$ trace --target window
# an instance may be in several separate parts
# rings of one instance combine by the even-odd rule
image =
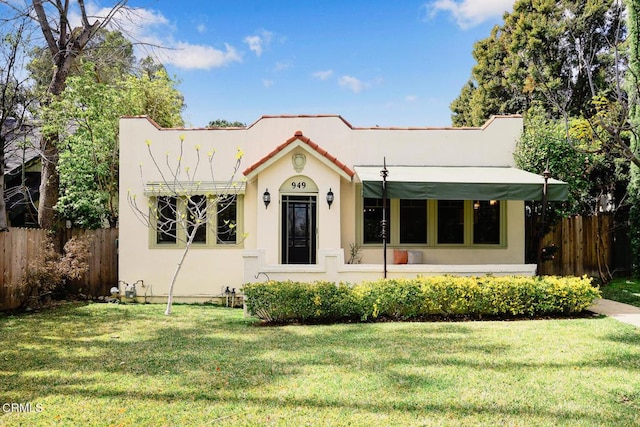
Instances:
[[[492,200],[490,201],[475,201],[473,205],[473,244],[500,244],[500,201]]]
[[[156,222],[156,244],[175,244],[177,240],[177,201],[176,197],[162,196],[157,198]]]
[[[383,199],[369,198],[364,198],[363,209],[363,243],[383,243],[381,222],[383,218]],[[390,201],[388,201],[387,212],[386,218],[387,222],[386,233],[387,231],[387,241],[390,241],[390,229],[391,219],[389,214],[390,210],[389,209]]]
[[[219,245],[238,244],[239,240],[237,236],[242,235],[241,220],[243,201],[243,195],[231,196],[219,196],[194,195],[189,197],[158,196],[151,199],[156,208],[152,213],[156,224],[150,236],[151,244],[157,247],[184,247],[189,237],[193,233],[193,247],[214,247]]]
[[[456,245],[462,247],[506,245],[506,234],[506,222],[507,202],[495,200],[478,201],[468,200],[428,200],[406,199],[388,199],[387,204],[387,222],[388,242],[392,247],[421,246]],[[358,238],[361,244],[381,244],[382,199],[362,198],[362,216],[357,219],[358,229],[363,232]]]
[[[444,201],[440,200],[438,203],[437,215],[438,219],[437,230],[438,236],[437,240],[438,244],[464,244],[464,206],[465,204],[463,200],[448,200]]]
[[[195,227],[195,234],[193,239],[193,243],[200,244],[207,244],[207,198],[203,195],[196,195],[186,199],[186,206],[188,218],[187,225],[187,238],[192,234]]]
[[[400,200],[400,243],[413,244],[427,244],[427,204],[426,200],[403,200]]]
[[[237,241],[236,225],[237,211],[237,201],[235,197],[220,197],[217,202],[217,238],[219,243],[236,243]]]

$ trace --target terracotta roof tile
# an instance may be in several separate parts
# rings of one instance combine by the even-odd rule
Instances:
[[[299,140],[306,144],[311,148],[327,159],[352,178],[355,174],[355,172],[324,149],[303,135],[302,131],[299,130],[294,133],[294,136],[278,146],[265,156],[243,171],[245,176],[254,171],[292,143]]]

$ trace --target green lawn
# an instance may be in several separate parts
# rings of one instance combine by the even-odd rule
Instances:
[[[289,426],[413,426],[417,425],[610,426],[638,425],[640,421],[640,330],[608,318],[485,322],[347,324],[319,326],[259,327],[237,310],[204,306],[175,306],[173,316],[166,318],[160,305],[69,304],[47,312],[0,318],[0,425],[165,426],[209,425],[224,426],[282,425]],[[33,413],[6,412],[9,403],[32,404]]]
[[[640,279],[615,279],[608,284],[600,287],[604,298],[640,307]]]

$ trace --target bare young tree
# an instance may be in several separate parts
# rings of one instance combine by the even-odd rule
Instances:
[[[173,292],[176,281],[188,253],[193,243],[205,234],[207,229],[220,214],[231,209],[234,204],[239,188],[236,178],[244,152],[238,149],[231,175],[226,181],[216,181],[213,162],[214,151],[207,153],[207,164],[210,181],[206,182],[201,181],[199,171],[201,160],[200,146],[195,146],[195,162],[193,166],[183,164],[184,152],[184,137],[180,136],[179,154],[173,161],[168,151],[163,162],[158,161],[151,148],[151,141],[147,141],[147,149],[155,170],[160,177],[160,181],[152,182],[145,181],[142,163],[140,167],[140,175],[148,200],[143,206],[138,204],[136,195],[129,191],[127,195],[128,203],[137,218],[147,227],[153,230],[159,242],[182,243],[182,251],[168,286],[168,298],[165,315],[170,315],[172,310]],[[231,235],[236,234],[236,225],[234,220],[229,219],[223,224],[218,224],[215,238],[220,241],[225,241]]]

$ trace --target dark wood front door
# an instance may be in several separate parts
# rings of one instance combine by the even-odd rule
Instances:
[[[282,195],[282,264],[316,264],[316,196],[298,196]]]

